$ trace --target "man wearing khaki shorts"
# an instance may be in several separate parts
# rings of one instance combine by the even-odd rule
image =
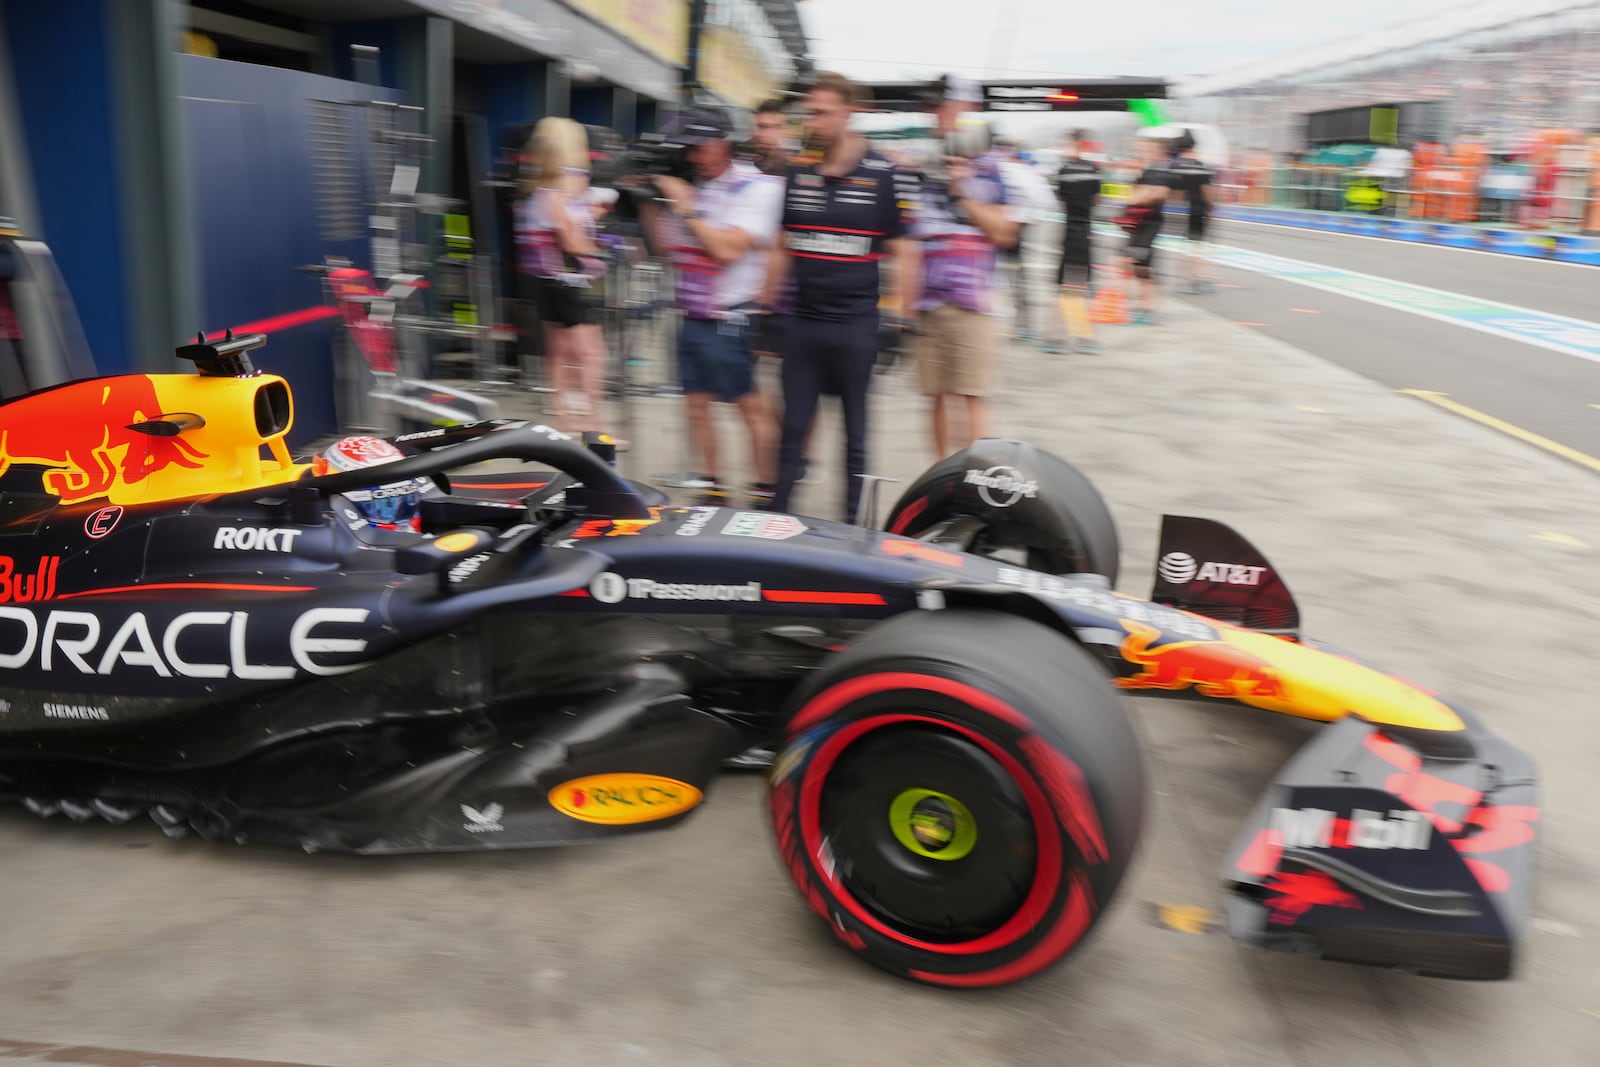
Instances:
[[[982,96],[976,84],[949,74],[935,83],[928,100],[946,148],[957,147],[962,154],[943,154],[925,174],[912,235],[923,242],[923,285],[914,348],[924,394],[931,398],[931,421],[936,460],[965,448],[989,433],[987,400],[994,391],[998,338],[990,312],[997,248],[1008,248],[1017,241],[1020,223],[994,153],[972,150],[988,139],[985,131],[960,116],[977,110]],[[952,416],[963,407],[965,418],[960,433],[952,431]]]

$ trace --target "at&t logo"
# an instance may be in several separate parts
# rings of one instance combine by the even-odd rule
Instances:
[[[1186,584],[1194,578],[1198,570],[1198,562],[1189,554],[1181,552],[1170,552],[1161,557],[1158,566],[1161,579],[1173,584]]]
[[[1267,570],[1266,566],[1210,562],[1201,563],[1187,553],[1171,552],[1162,556],[1158,563],[1158,570],[1162,579],[1171,584],[1182,585],[1197,580],[1236,586],[1258,586],[1261,582],[1262,576]]]

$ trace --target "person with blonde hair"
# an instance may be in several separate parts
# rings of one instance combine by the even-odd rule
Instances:
[[[549,116],[537,124],[528,143],[529,168],[517,214],[518,267],[533,277],[535,298],[555,400],[552,417],[567,429],[578,433],[601,429],[602,373],[607,358],[597,314],[599,303],[595,291],[606,270],[597,242],[596,222],[587,200],[589,181],[589,150],[587,130],[574,120]]]

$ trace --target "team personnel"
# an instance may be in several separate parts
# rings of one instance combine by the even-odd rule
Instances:
[[[1056,191],[1065,218],[1057,280],[1061,310],[1067,336],[1079,352],[1090,354],[1100,351],[1093,337],[1089,303],[1093,296],[1092,233],[1093,213],[1101,191],[1103,176],[1100,166],[1081,155],[1086,132],[1077,129],[1063,146],[1063,159],[1056,178]]]
[[[1214,281],[1205,252],[1205,241],[1210,215],[1212,171],[1198,156],[1193,136],[1186,129],[1173,142],[1174,155],[1169,164],[1169,183],[1174,190],[1180,190],[1187,205],[1187,243],[1186,267],[1188,275],[1187,293],[1214,292]]]
[[[687,406],[691,447],[707,485],[702,504],[731,503],[711,402],[734,403],[748,432],[757,493],[772,482],[772,414],[754,379],[755,308],[764,283],[770,249],[777,241],[783,189],[782,182],[733,157],[733,124],[721,109],[704,108],[686,124],[684,137],[697,180],[694,184],[667,175],[653,179],[669,214],[650,213],[660,246],[671,250],[682,314],[677,354]]]
[[[794,281],[791,275],[776,293],[764,299],[757,308],[755,345],[759,386],[767,396],[777,396],[781,391],[781,376],[778,361],[778,339],[783,335],[788,318],[793,313]],[[751,141],[755,153],[754,164],[762,173],[786,180],[796,142],[786,105],[778,98],[768,98],[757,107]],[[751,488],[752,504],[758,508],[769,508],[776,492],[776,483],[758,483]],[[781,429],[781,408],[772,403],[773,441],[777,442]],[[782,255],[781,242],[775,242],[769,256]]]
[[[533,162],[515,215],[519,266],[531,279],[554,393],[554,416],[565,429],[578,432],[603,429],[601,378],[606,359],[603,336],[597,319],[599,300],[595,292],[607,269],[598,248],[596,220],[588,202],[590,171],[587,132],[573,120],[551,116],[539,121],[530,139],[527,151]]]
[[[1166,164],[1163,143],[1151,138],[1138,138],[1137,149],[1143,169],[1130,192],[1123,215],[1118,220],[1128,236],[1124,259],[1135,278],[1138,296],[1132,319],[1134,324],[1152,324],[1155,320],[1158,286],[1154,272],[1156,240],[1162,229],[1164,208],[1170,189],[1170,177]]]
[[[751,141],[756,155],[753,163],[762,173],[773,176],[786,177],[791,155],[791,131],[789,119],[783,102],[775,98],[764,100],[757,108]]]
[[[1027,237],[1027,225],[1033,219],[1023,219],[1016,230],[1016,242],[1008,248],[999,248],[996,265],[998,282],[1005,282],[1006,298],[1010,298],[1011,309],[1011,330],[1005,335],[1016,341],[1033,341],[1029,330],[1029,294],[1027,290],[1027,262],[1022,259],[1022,240]],[[1007,184],[1014,187],[1018,182],[1013,175],[1024,165],[1018,157],[1018,145],[1009,138],[995,138],[995,162]]]
[[[821,393],[839,394],[846,432],[845,520],[856,521],[866,464],[869,392],[879,341],[880,262],[888,252],[895,256],[893,308],[913,307],[918,274],[914,248],[906,238],[915,192],[849,123],[864,102],[857,87],[841,74],[817,73],[804,99],[804,127],[813,158],[789,168],[783,212],[783,255],[774,258],[767,294],[777,293],[786,275],[795,279],[793,312],[781,341],[784,406],[775,510],[787,512],[795,485],[802,475],[804,441]]]
[[[997,250],[1015,245],[1025,208],[1008,189],[995,154],[972,149],[985,139],[982,120],[970,115],[982,102],[978,85],[964,78],[948,74],[933,85],[929,101],[944,148],[963,152],[933,160],[935,173],[924,182],[913,233],[923,244],[924,270],[915,350],[924,394],[931,399],[931,424],[936,457],[940,459],[988,434],[987,397],[993,393],[996,345],[991,314]],[[964,433],[952,434],[950,417],[959,400],[965,415]]]

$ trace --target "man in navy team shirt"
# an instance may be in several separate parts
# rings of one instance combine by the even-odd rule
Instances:
[[[863,101],[857,88],[844,76],[826,71],[815,76],[802,107],[811,161],[789,168],[784,204],[782,252],[775,256],[765,295],[769,305],[788,275],[795,279],[793,305],[781,351],[784,407],[774,510],[786,511],[802,470],[805,435],[822,393],[840,395],[846,433],[845,520],[856,521],[866,463],[869,391],[879,345],[880,261],[893,253],[896,289],[885,302],[893,310],[914,308],[919,276],[916,247],[906,236],[916,197],[915,184],[848,125]]]

